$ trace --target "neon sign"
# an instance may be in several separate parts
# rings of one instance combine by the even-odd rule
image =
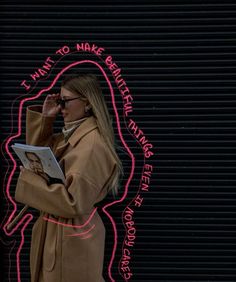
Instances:
[[[51,90],[61,75],[67,70],[75,66],[83,64],[91,64],[97,67],[104,77],[108,86],[110,91],[113,108],[115,114],[119,137],[131,160],[131,165],[128,179],[125,185],[124,193],[121,198],[110,203],[102,207],[103,211],[111,221],[113,227],[114,237],[113,248],[108,268],[108,274],[111,281],[115,281],[112,275],[112,267],[116,253],[118,240],[123,240],[122,254],[119,261],[118,271],[125,281],[128,281],[134,274],[130,266],[132,258],[132,248],[134,247],[136,238],[135,211],[143,205],[145,197],[145,193],[149,192],[153,167],[150,162],[146,163],[154,154],[152,144],[145,135],[142,129],[139,128],[134,119],[130,117],[133,111],[133,96],[123,77],[122,69],[118,66],[111,55],[107,55],[105,49],[89,42],[81,42],[72,47],[66,45],[56,50],[54,56],[60,56],[57,59],[52,56],[46,58],[42,66],[36,69],[35,72],[29,75],[30,80],[25,79],[20,84],[28,95],[34,89],[38,81],[47,79],[50,75],[51,70],[66,56],[78,53],[89,53],[95,55],[99,61],[103,63],[111,74],[115,82],[123,101],[123,118],[126,128],[143,150],[143,168],[139,186],[135,196],[125,208],[122,214],[122,219],[125,230],[125,234],[118,234],[115,221],[107,210],[111,206],[123,202],[128,193],[130,183],[133,178],[136,158],[124,140],[122,131],[120,125],[120,118],[116,106],[116,98],[110,81],[105,70],[97,61],[87,60],[76,61],[61,70],[51,84],[46,88],[42,90],[35,96],[23,99],[20,103],[18,115],[18,130],[17,134],[8,138],[5,144],[5,150],[13,162],[13,168],[7,180],[6,187],[6,194],[9,201],[13,206],[13,210],[6,222],[4,226],[5,235],[10,236],[19,229],[21,230],[21,242],[17,251],[17,262],[18,282],[21,281],[20,272],[20,253],[24,244],[24,232],[29,223],[33,218],[31,214],[26,214],[16,226],[9,232],[6,227],[13,217],[17,209],[16,204],[10,195],[9,191],[12,178],[16,169],[16,163],[10,152],[8,147],[10,142],[21,135],[21,125],[22,109],[25,102],[36,99],[46,92]],[[82,239],[86,239],[90,232],[94,227],[93,225],[91,228],[73,235],[67,234],[67,236],[82,236],[87,235]],[[81,226],[72,226],[78,228],[85,227],[94,214],[97,209],[94,209],[87,222]],[[47,217],[43,220],[50,220]],[[61,224],[55,221],[54,224]]]

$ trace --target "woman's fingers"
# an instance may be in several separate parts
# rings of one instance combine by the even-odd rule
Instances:
[[[59,105],[55,102],[60,98],[60,94],[58,93],[54,93],[52,94],[48,94],[44,102],[43,107],[43,115],[48,116],[55,116],[59,113],[60,109],[60,105]]]
[[[56,103],[55,103],[59,98],[59,94],[49,94],[48,96],[47,94],[46,100],[45,98],[44,104],[54,106],[56,106]]]
[[[48,94],[46,98],[46,100],[54,100],[58,99],[59,95],[60,94]]]

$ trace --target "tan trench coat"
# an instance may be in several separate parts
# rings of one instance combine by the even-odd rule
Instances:
[[[56,184],[47,185],[44,179],[28,170],[21,173],[18,180],[15,197],[17,201],[28,205],[41,211],[40,216],[33,227],[30,258],[31,282],[104,282],[102,275],[104,250],[105,232],[104,226],[97,212],[87,224],[82,227],[94,210],[94,204],[102,200],[107,195],[107,186],[116,168],[115,160],[108,151],[99,133],[94,116],[90,117],[79,126],[66,143],[62,134],[53,135],[52,125],[55,118],[41,116],[41,106],[32,106],[27,109],[26,132],[27,145],[50,146],[64,171],[66,178],[66,185]]]

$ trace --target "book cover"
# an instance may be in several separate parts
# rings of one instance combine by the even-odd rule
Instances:
[[[49,147],[45,147],[28,145],[16,143],[11,146],[14,151],[17,155],[25,168],[31,170],[45,179],[49,185],[56,183],[65,183],[65,177],[63,172],[53,153]]]

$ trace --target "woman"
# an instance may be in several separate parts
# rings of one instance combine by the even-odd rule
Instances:
[[[99,282],[104,281],[102,274],[105,236],[104,226],[97,212],[94,213],[94,205],[102,200],[110,190],[117,193],[119,175],[122,171],[121,164],[114,147],[114,135],[109,115],[98,81],[93,74],[82,75],[69,77],[63,81],[60,94],[53,94],[46,97],[43,106],[31,106],[27,108],[26,127],[26,144],[42,146],[50,146],[64,171],[66,179],[65,185],[57,183],[50,185],[41,177],[30,170],[22,169],[18,180],[15,197],[17,201],[28,205],[41,211],[40,216],[33,227],[30,258],[31,282]],[[64,121],[64,127],[61,134],[53,134],[53,122],[60,111],[63,115]]]

